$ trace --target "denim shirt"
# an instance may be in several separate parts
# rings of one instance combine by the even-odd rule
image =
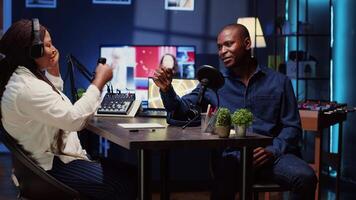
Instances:
[[[219,106],[228,108],[232,112],[241,108],[247,108],[253,113],[254,117],[252,128],[255,133],[273,137],[273,144],[265,148],[273,153],[276,158],[282,154],[289,153],[298,154],[300,150],[298,146],[301,134],[301,123],[296,101],[291,82],[285,75],[276,72],[269,68],[257,66],[256,70],[246,87],[238,77],[236,77],[228,70],[223,70],[223,75],[225,79],[225,83],[223,87],[219,89],[217,93],[220,99]],[[167,121],[171,118],[182,120],[186,120],[186,116],[189,109],[196,103],[200,88],[199,84],[191,93],[186,95],[181,98],[177,96],[173,88],[164,93],[161,91],[161,97],[164,105],[169,114]],[[202,107],[206,109],[207,105],[218,106],[217,94],[208,88],[203,97]]]

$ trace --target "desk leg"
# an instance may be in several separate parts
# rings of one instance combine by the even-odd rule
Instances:
[[[343,123],[341,122],[339,123],[338,140],[338,146],[337,161],[337,165],[336,186],[336,198],[337,200],[339,199],[340,191],[340,180],[341,172],[342,150],[342,135]]]
[[[242,150],[241,154],[242,168],[242,188],[240,198],[242,200],[248,200],[252,199],[252,190],[253,174],[252,170],[253,166],[253,148],[249,147],[243,147]]]
[[[320,188],[321,182],[320,180],[321,176],[321,170],[322,164],[321,166],[322,151],[323,153],[322,144],[322,134],[323,136],[322,130],[321,130],[316,133],[315,141],[314,156],[314,165],[316,173],[318,180],[317,186],[315,194],[315,199],[317,200],[321,198]]]
[[[141,150],[138,151],[139,169],[139,184],[140,182],[139,190],[139,199],[142,200],[151,200],[152,196],[150,188],[151,174],[151,153],[150,151],[141,149]]]
[[[160,162],[160,172],[161,186],[161,190],[160,199],[163,200],[169,200],[170,196],[169,189],[169,167],[169,150],[162,150],[160,154],[161,155]]]

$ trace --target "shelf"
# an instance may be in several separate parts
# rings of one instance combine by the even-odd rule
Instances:
[[[303,77],[305,78],[298,77],[298,80],[312,80],[321,81],[330,80],[330,78],[328,77]],[[295,78],[294,78],[292,79],[297,79]]]
[[[311,33],[307,34],[286,34],[270,35],[256,35],[256,37],[269,37],[267,38],[274,37],[278,37],[282,38],[289,37],[329,37],[332,35],[328,34],[322,34],[314,33]]]
[[[326,99],[330,98],[331,89],[330,86],[330,66],[333,52],[331,43],[332,33],[331,17],[332,4],[332,0],[320,0],[317,7],[309,1],[302,1],[298,0],[287,4],[288,1],[284,1],[272,0],[273,3],[255,0],[252,9],[255,9],[255,17],[263,17],[262,23],[266,23],[262,26],[264,33],[259,32],[255,37],[256,40],[264,37],[267,50],[261,51],[259,58],[271,65],[277,65],[283,62],[286,75],[293,81],[293,87],[297,100],[304,99],[308,99],[308,97]],[[287,66],[287,60],[291,54],[299,59],[292,66]],[[299,63],[303,60],[317,60],[317,63]],[[309,64],[312,70],[306,73],[301,68],[306,67]],[[294,67],[292,71],[286,67]],[[257,5],[261,2],[261,6]],[[297,84],[302,82],[305,84]]]

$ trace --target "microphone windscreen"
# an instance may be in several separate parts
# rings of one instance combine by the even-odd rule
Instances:
[[[204,65],[199,68],[197,73],[197,77],[200,82],[204,79],[208,80],[207,83],[207,87],[212,89],[215,90],[219,89],[220,88],[224,85],[225,81],[223,76],[219,70],[209,65]]]

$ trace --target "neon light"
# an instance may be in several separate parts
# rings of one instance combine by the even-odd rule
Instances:
[[[289,39],[287,36],[285,39],[285,61],[289,60],[288,59],[289,47]],[[289,19],[289,0],[286,0],[285,7],[285,20],[288,21]]]
[[[330,16],[331,14],[330,25],[331,28],[330,33],[330,47],[333,48],[334,38],[334,25],[333,23],[334,19],[333,6],[331,6],[331,11]],[[330,100],[332,101],[334,100],[333,91],[333,79],[334,81],[333,72],[333,59],[331,59],[330,62]]]
[[[330,130],[330,142],[329,151],[332,152],[336,152],[337,150],[337,141],[335,143],[334,137],[337,140],[338,132],[338,127],[334,126],[332,126]],[[333,63],[333,59],[331,59],[330,62],[330,100],[333,101],[334,101],[333,89],[334,85],[334,80]],[[331,6],[331,19],[330,24],[331,28],[330,33],[330,45],[332,49],[334,45],[334,38],[333,40],[334,34],[333,28],[334,29],[333,25],[334,17],[334,13],[333,6]]]
[[[12,1],[10,0],[4,0],[3,3],[3,14],[4,12],[3,18],[4,16],[3,21],[3,32],[4,34],[11,25],[12,21]]]
[[[331,100],[341,102],[347,102],[346,97],[346,91],[351,91],[346,87],[350,86],[347,84],[348,82],[348,73],[347,68],[351,65],[346,58],[350,57],[351,53],[349,49],[349,41],[344,38],[349,38],[349,29],[348,25],[350,20],[350,6],[350,2],[346,1],[334,1],[334,6],[332,10],[333,24],[332,28],[333,28],[332,36],[333,40],[333,64],[331,82],[332,80],[331,96]],[[330,143],[330,151],[336,153],[338,152],[338,133],[339,127],[336,125],[331,128]]]

